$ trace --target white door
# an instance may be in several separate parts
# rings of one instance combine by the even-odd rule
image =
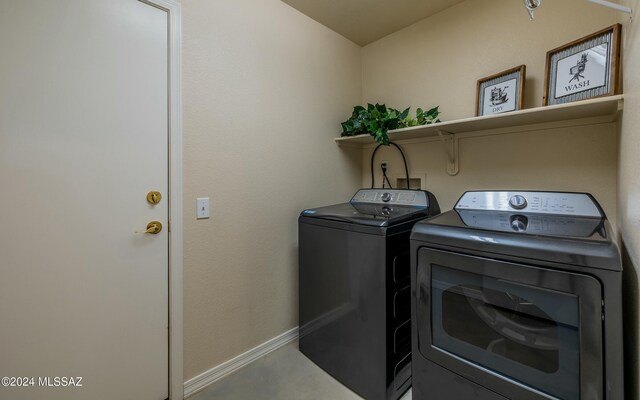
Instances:
[[[1,2],[0,13],[0,377],[35,378],[31,381],[12,380],[28,387],[0,387],[0,399],[163,400],[168,395],[168,13],[138,0],[14,0]],[[134,233],[145,230],[149,221],[161,221],[163,229],[158,235]],[[148,191],[159,191],[163,197],[158,205],[150,205],[146,199]],[[64,387],[64,378],[80,378],[81,387]]]

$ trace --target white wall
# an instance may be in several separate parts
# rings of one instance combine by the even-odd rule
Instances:
[[[184,289],[184,341],[185,379],[195,376],[297,325],[297,215],[304,208],[342,201],[353,193],[360,181],[360,154],[338,149],[332,140],[340,128],[339,123],[361,99],[360,47],[304,16],[278,0],[182,0],[183,14],[185,240]],[[211,219],[195,221],[195,197],[211,197]]]
[[[620,14],[620,21],[624,24],[623,35],[623,89],[625,96],[625,110],[620,124],[619,155],[618,222],[625,266],[625,341],[627,391],[627,397],[636,400],[640,398],[638,384],[640,375],[638,361],[640,343],[638,331],[640,330],[638,283],[638,269],[640,265],[640,113],[640,78],[638,74],[640,67],[640,27],[637,19],[631,24],[628,15]],[[636,15],[640,9],[640,0],[627,0],[620,2],[633,8]]]

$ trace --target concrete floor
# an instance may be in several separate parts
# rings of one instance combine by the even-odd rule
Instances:
[[[225,377],[189,398],[189,400],[335,400],[362,400],[359,396],[349,390],[317,366],[298,351],[298,343],[295,341],[273,352],[266,355],[237,371]],[[400,399],[411,400],[411,389]]]

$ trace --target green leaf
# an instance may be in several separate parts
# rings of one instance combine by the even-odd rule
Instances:
[[[410,106],[401,112],[397,109],[378,103],[374,104],[368,103],[366,107],[360,106],[354,106],[351,117],[348,120],[341,123],[342,131],[342,136],[350,136],[367,133],[374,137],[375,141],[388,146],[390,142],[387,131],[399,128],[427,124],[441,121],[437,118],[440,113],[438,107],[435,107],[426,112],[421,108],[417,108],[416,113],[416,118],[410,117]]]
[[[353,131],[353,125],[351,121],[349,120],[342,123],[341,124],[343,131],[343,133],[352,133]]]
[[[399,119],[397,118],[391,118],[387,120],[386,120],[384,124],[384,127],[390,130],[395,129],[397,129],[399,125]]]
[[[426,114],[428,117],[437,118],[437,117],[440,113],[439,110],[439,106],[437,106],[427,111]]]
[[[387,130],[384,130],[382,129],[377,132],[376,133],[375,137],[375,141],[384,145],[389,145],[389,140],[387,132]]]
[[[366,110],[364,107],[360,106],[355,106],[352,113],[352,118],[355,118],[359,116],[363,111],[366,112]]]

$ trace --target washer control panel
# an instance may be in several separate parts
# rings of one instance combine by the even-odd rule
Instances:
[[[456,210],[514,211],[519,211],[529,213],[578,216],[599,218],[603,217],[599,207],[593,198],[587,194],[579,193],[545,192],[488,191],[480,191],[476,192],[466,192],[455,206]]]
[[[367,203],[391,205],[402,205],[420,207],[428,207],[428,200],[425,191],[413,190],[387,189],[360,189],[353,197],[350,202],[353,203]]]

